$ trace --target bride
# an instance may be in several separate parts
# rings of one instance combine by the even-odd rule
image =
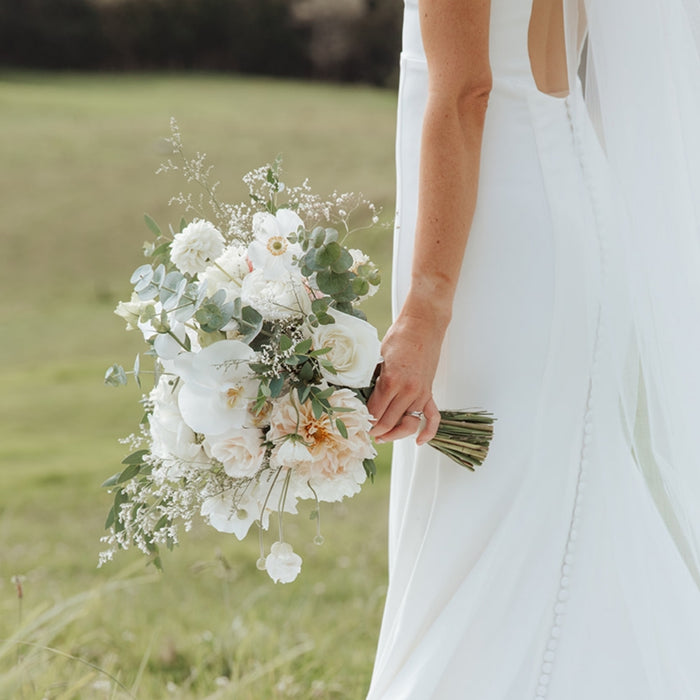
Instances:
[[[390,507],[389,586],[369,700],[698,700],[700,694],[700,447],[695,443],[700,409],[700,1],[696,0],[419,0],[406,0],[397,136],[398,212],[394,256],[394,322],[383,343],[384,366],[368,406],[377,420],[373,432],[378,441],[395,440]],[[497,414],[496,432],[488,459],[476,473],[467,472],[425,445],[437,429],[438,408],[484,407]],[[586,90],[577,77],[585,50]]]

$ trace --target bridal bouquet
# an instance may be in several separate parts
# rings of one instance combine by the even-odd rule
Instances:
[[[295,514],[300,500],[315,501],[316,543],[321,543],[319,503],[337,501],[357,493],[365,479],[374,475],[376,453],[369,434],[372,419],[365,406],[381,351],[377,332],[357,306],[380,286],[380,271],[364,252],[345,246],[353,231],[350,220],[360,215],[373,224],[378,222],[376,207],[360,195],[335,193],[325,200],[311,192],[308,182],[288,189],[282,181],[279,161],[246,174],[250,204],[220,203],[203,155],[186,158],[175,121],[168,142],[178,161],[168,160],[158,171],[178,171],[203,189],[199,196],[181,194],[172,199],[193,216],[165,234],[148,215],[145,220],[155,239],[144,247],[148,262],[133,271],[131,300],[119,303],[116,313],[143,335],[152,364],[153,387],[141,398],[145,414],[139,432],[126,439],[135,451],[123,460],[124,469],[104,482],[115,496],[107,518],[101,565],[119,549],[137,546],[160,568],[159,544],[171,548],[178,540],[178,524],[188,531],[198,515],[219,531],[243,538],[256,523],[261,541],[258,565],[276,582],[292,582],[300,571],[301,559],[284,537],[283,514]],[[448,415],[434,445],[469,466],[484,459],[492,421],[483,413]],[[140,388],[144,375],[139,354],[131,372],[116,364],[108,369],[104,382],[117,386],[126,383],[130,373]],[[278,537],[266,555],[263,535],[275,513]]]

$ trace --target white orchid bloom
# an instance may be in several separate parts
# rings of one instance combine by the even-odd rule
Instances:
[[[256,356],[249,346],[237,340],[221,340],[195,353],[184,353],[175,360],[174,371],[183,379],[183,386],[178,397],[178,402],[183,418],[193,431],[207,435],[218,435],[245,424],[248,417],[248,403],[256,398],[257,385],[248,364]]]

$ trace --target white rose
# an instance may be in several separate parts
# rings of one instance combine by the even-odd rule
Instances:
[[[262,466],[265,453],[265,448],[263,444],[264,437],[261,430],[251,427],[242,427],[209,439],[210,455],[222,463],[227,474],[234,478],[242,478],[254,476]]]
[[[380,343],[376,329],[366,321],[331,308],[327,312],[335,319],[335,323],[320,326],[314,329],[312,335],[314,349],[330,348],[330,351],[322,357],[332,364],[337,373],[333,374],[321,366],[321,374],[329,383],[356,388],[366,387],[370,385],[376,366],[380,360]]]
[[[245,247],[240,246],[230,246],[215,261],[216,265],[210,265],[199,276],[199,281],[207,285],[207,296],[213,296],[216,291],[222,289],[226,292],[227,301],[231,301],[240,296],[242,281],[250,271]]]
[[[278,541],[272,544],[270,553],[266,558],[265,563],[265,567],[269,575],[275,583],[279,582],[286,583],[294,581],[300,572],[302,562],[302,558],[294,552],[290,544],[285,542]]]
[[[241,293],[242,304],[254,307],[266,320],[271,321],[287,320],[310,313],[311,306],[308,292],[300,275],[289,274],[284,278],[273,280],[267,279],[263,271],[256,269],[244,278]]]
[[[211,262],[220,256],[224,249],[224,237],[209,221],[196,219],[185,227],[181,232],[175,234],[170,253],[171,260],[181,272],[193,275],[204,272]]]
[[[294,257],[301,257],[302,251],[299,243],[290,243],[288,237],[297,231],[299,227],[303,227],[303,223],[299,216],[292,210],[283,208],[278,210],[274,215],[267,212],[259,212],[253,215],[253,229],[254,239],[249,246],[248,253],[255,269],[263,270],[266,278],[272,280],[278,280],[283,278],[295,268]]]

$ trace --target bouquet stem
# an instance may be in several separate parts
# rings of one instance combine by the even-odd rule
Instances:
[[[486,411],[448,410],[440,411],[441,419],[436,435],[428,444],[461,465],[473,471],[482,464],[487,455],[493,432],[494,416]]]

